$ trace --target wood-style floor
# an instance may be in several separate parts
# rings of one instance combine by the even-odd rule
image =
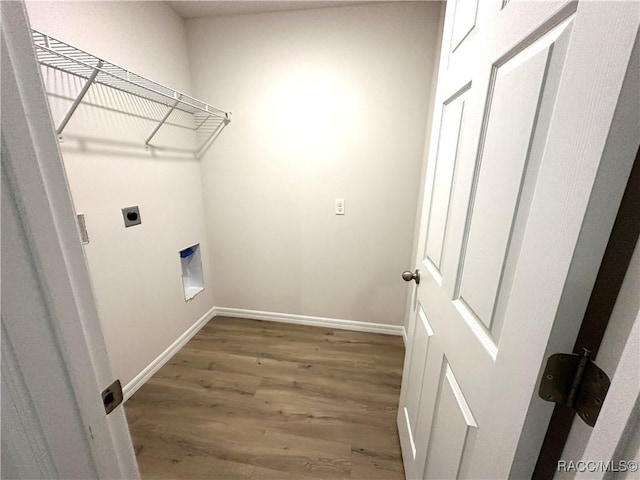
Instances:
[[[216,316],[124,405],[126,411],[142,478],[189,479],[264,479],[277,480],[334,479],[391,480],[404,478],[396,421],[404,351],[400,337]]]

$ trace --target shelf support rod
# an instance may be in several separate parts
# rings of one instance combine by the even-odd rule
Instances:
[[[209,113],[206,118],[195,128],[196,131],[199,130],[202,125],[211,118],[211,115]]]
[[[197,150],[196,149],[195,155],[196,159],[200,159],[204,153],[209,147],[221,132],[224,127],[226,127],[230,121],[229,117],[227,117],[227,120],[222,121],[207,138]]]
[[[57,135],[60,136],[77,108],[86,94],[88,90],[93,83],[103,64],[103,60],[99,60],[97,64],[92,73],[71,106],[69,110],[63,119],[56,131]]]
[[[181,101],[182,97],[182,94],[179,94],[174,103],[168,110],[164,116],[160,121],[146,140],[145,143],[145,147],[149,147],[149,143],[171,114],[174,111]]]

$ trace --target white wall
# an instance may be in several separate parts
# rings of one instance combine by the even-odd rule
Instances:
[[[91,243],[85,247],[106,342],[115,375],[126,385],[211,308],[213,303],[205,233],[199,162],[174,152],[156,155],[143,149],[143,142],[155,124],[128,115],[82,104],[64,132],[63,155],[76,210],[85,214]],[[183,20],[168,6],[159,2],[29,2],[27,6],[32,27],[159,82],[189,93],[191,86]],[[205,290],[188,303],[184,300],[178,251],[195,243],[201,243],[205,270]],[[100,87],[92,87],[86,101],[130,111],[161,114],[162,109],[149,107],[134,99]],[[43,74],[50,91],[72,96],[82,85],[72,79],[48,71]],[[140,226],[124,229],[120,208],[139,204],[142,221]],[[70,102],[64,99],[50,97],[54,120],[58,124]],[[165,130],[161,141],[186,146],[191,140],[172,130]]]
[[[407,286],[399,274],[411,265],[411,248],[440,8],[437,2],[399,3],[196,19],[186,21],[194,94],[206,101],[214,101],[234,112],[233,120],[202,161],[203,183],[216,306],[402,325]],[[346,216],[334,216],[334,201],[338,197],[346,200]]]

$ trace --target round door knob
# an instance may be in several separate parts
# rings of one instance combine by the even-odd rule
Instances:
[[[416,268],[415,272],[407,271],[403,271],[402,276],[403,280],[408,282],[412,280],[417,284],[421,283],[420,282],[420,271]]]

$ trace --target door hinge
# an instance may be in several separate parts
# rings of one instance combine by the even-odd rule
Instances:
[[[81,237],[82,244],[85,245],[89,243],[89,238],[86,226],[85,218],[84,214],[77,214],[77,221],[79,230]]]
[[[562,353],[549,356],[541,381],[538,394],[542,399],[567,406],[575,411],[584,422],[593,427],[595,424],[610,385],[610,380],[606,373],[601,369],[589,358],[590,353],[586,348],[583,354],[568,354]]]
[[[123,394],[121,384],[119,379],[116,380],[110,385],[102,392],[102,398],[106,414],[108,415],[110,413],[118,406],[122,403],[123,399]]]

